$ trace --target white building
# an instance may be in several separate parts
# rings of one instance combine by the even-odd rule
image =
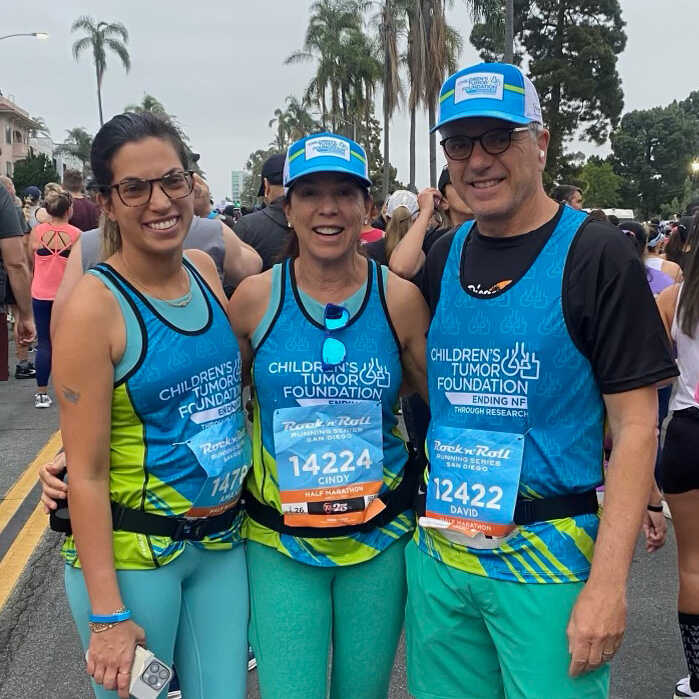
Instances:
[[[231,198],[234,203],[240,203],[246,180],[249,175],[246,171],[234,170],[231,174]]]
[[[43,153],[51,160],[61,179],[66,169],[75,169],[83,173],[83,165],[82,161],[70,152],[61,151],[56,149],[63,144],[55,144],[51,138],[47,136],[29,137],[29,147],[33,150],[35,154]]]

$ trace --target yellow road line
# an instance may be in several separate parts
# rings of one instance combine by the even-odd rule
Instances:
[[[1,610],[15,586],[29,558],[39,542],[47,527],[48,519],[40,502],[29,518],[0,563],[0,608]]]
[[[56,431],[50,438],[32,462],[7,493],[0,501],[0,531],[2,531],[36,483],[39,466],[53,459],[61,444],[60,431]]]

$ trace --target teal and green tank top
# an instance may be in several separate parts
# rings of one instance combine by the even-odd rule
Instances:
[[[296,284],[293,261],[287,260],[274,267],[271,298],[267,313],[253,335],[253,467],[245,485],[250,497],[284,515],[285,523],[299,519],[307,525],[314,515],[333,517],[336,507],[351,508],[358,502],[370,512],[372,497],[380,498],[402,484],[409,453],[398,425],[397,414],[402,374],[399,343],[386,308],[385,285],[387,270],[368,260],[367,282],[342,304],[349,312],[349,323],[331,334],[347,347],[345,362],[329,371],[321,360],[321,347],[328,334],[323,323],[324,306],[304,293]],[[405,509],[379,526],[353,530],[343,536],[294,536],[286,526],[281,532],[259,523],[249,513],[244,524],[245,538],[271,547],[300,562],[318,566],[352,565],[371,559],[414,528],[413,511]],[[345,486],[357,494],[340,503],[314,502],[314,495],[324,488],[326,493],[337,493],[354,478],[354,485]],[[337,426],[338,442],[333,442],[335,428],[327,425],[356,425],[349,437]],[[309,502],[288,504],[295,497]],[[307,439],[303,443],[296,438],[301,431]]]
[[[197,270],[184,258],[184,265],[189,277],[191,295],[175,301],[164,301],[145,296],[109,265],[102,263],[90,271],[116,296],[126,323],[126,349],[115,370],[111,415],[109,499],[129,508],[163,516],[207,517],[217,515],[236,504],[250,463],[250,449],[241,404],[241,356],[224,309]],[[164,537],[114,530],[113,541],[116,569],[147,569],[162,566],[177,557],[187,544]],[[230,527],[191,545],[211,549],[229,549],[240,542],[241,514]],[[80,566],[73,537],[67,537],[62,552],[68,565]]]

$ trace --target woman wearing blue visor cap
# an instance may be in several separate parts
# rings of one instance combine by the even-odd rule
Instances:
[[[412,503],[420,465],[416,450],[409,449],[398,428],[396,411],[402,386],[425,393],[425,338],[429,313],[417,288],[357,252],[361,226],[371,207],[366,151],[346,137],[325,133],[300,139],[287,150],[284,177],[290,238],[289,258],[262,274],[244,280],[231,299],[229,311],[252,377],[254,402],[253,469],[248,478],[246,495],[249,580],[251,584],[251,641],[257,656],[262,698],[319,699],[326,697],[328,658],[332,643],[332,698],[385,698],[403,618],[406,592],[403,551],[414,525]]]

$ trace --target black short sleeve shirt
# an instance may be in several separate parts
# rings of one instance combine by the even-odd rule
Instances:
[[[600,390],[604,394],[618,393],[654,384],[678,374],[664,327],[646,277],[645,268],[628,239],[615,227],[610,224],[588,219],[577,233],[568,255],[563,276],[563,314],[571,337],[580,351],[590,362]],[[508,287],[526,272],[548,241],[562,213],[562,206],[554,217],[540,228],[522,235],[505,238],[496,238],[480,234],[475,225],[468,238],[460,262],[460,278],[463,291],[477,298],[508,293]],[[422,289],[433,316],[439,299],[443,271],[455,232],[451,232],[435,242],[425,264]]]

